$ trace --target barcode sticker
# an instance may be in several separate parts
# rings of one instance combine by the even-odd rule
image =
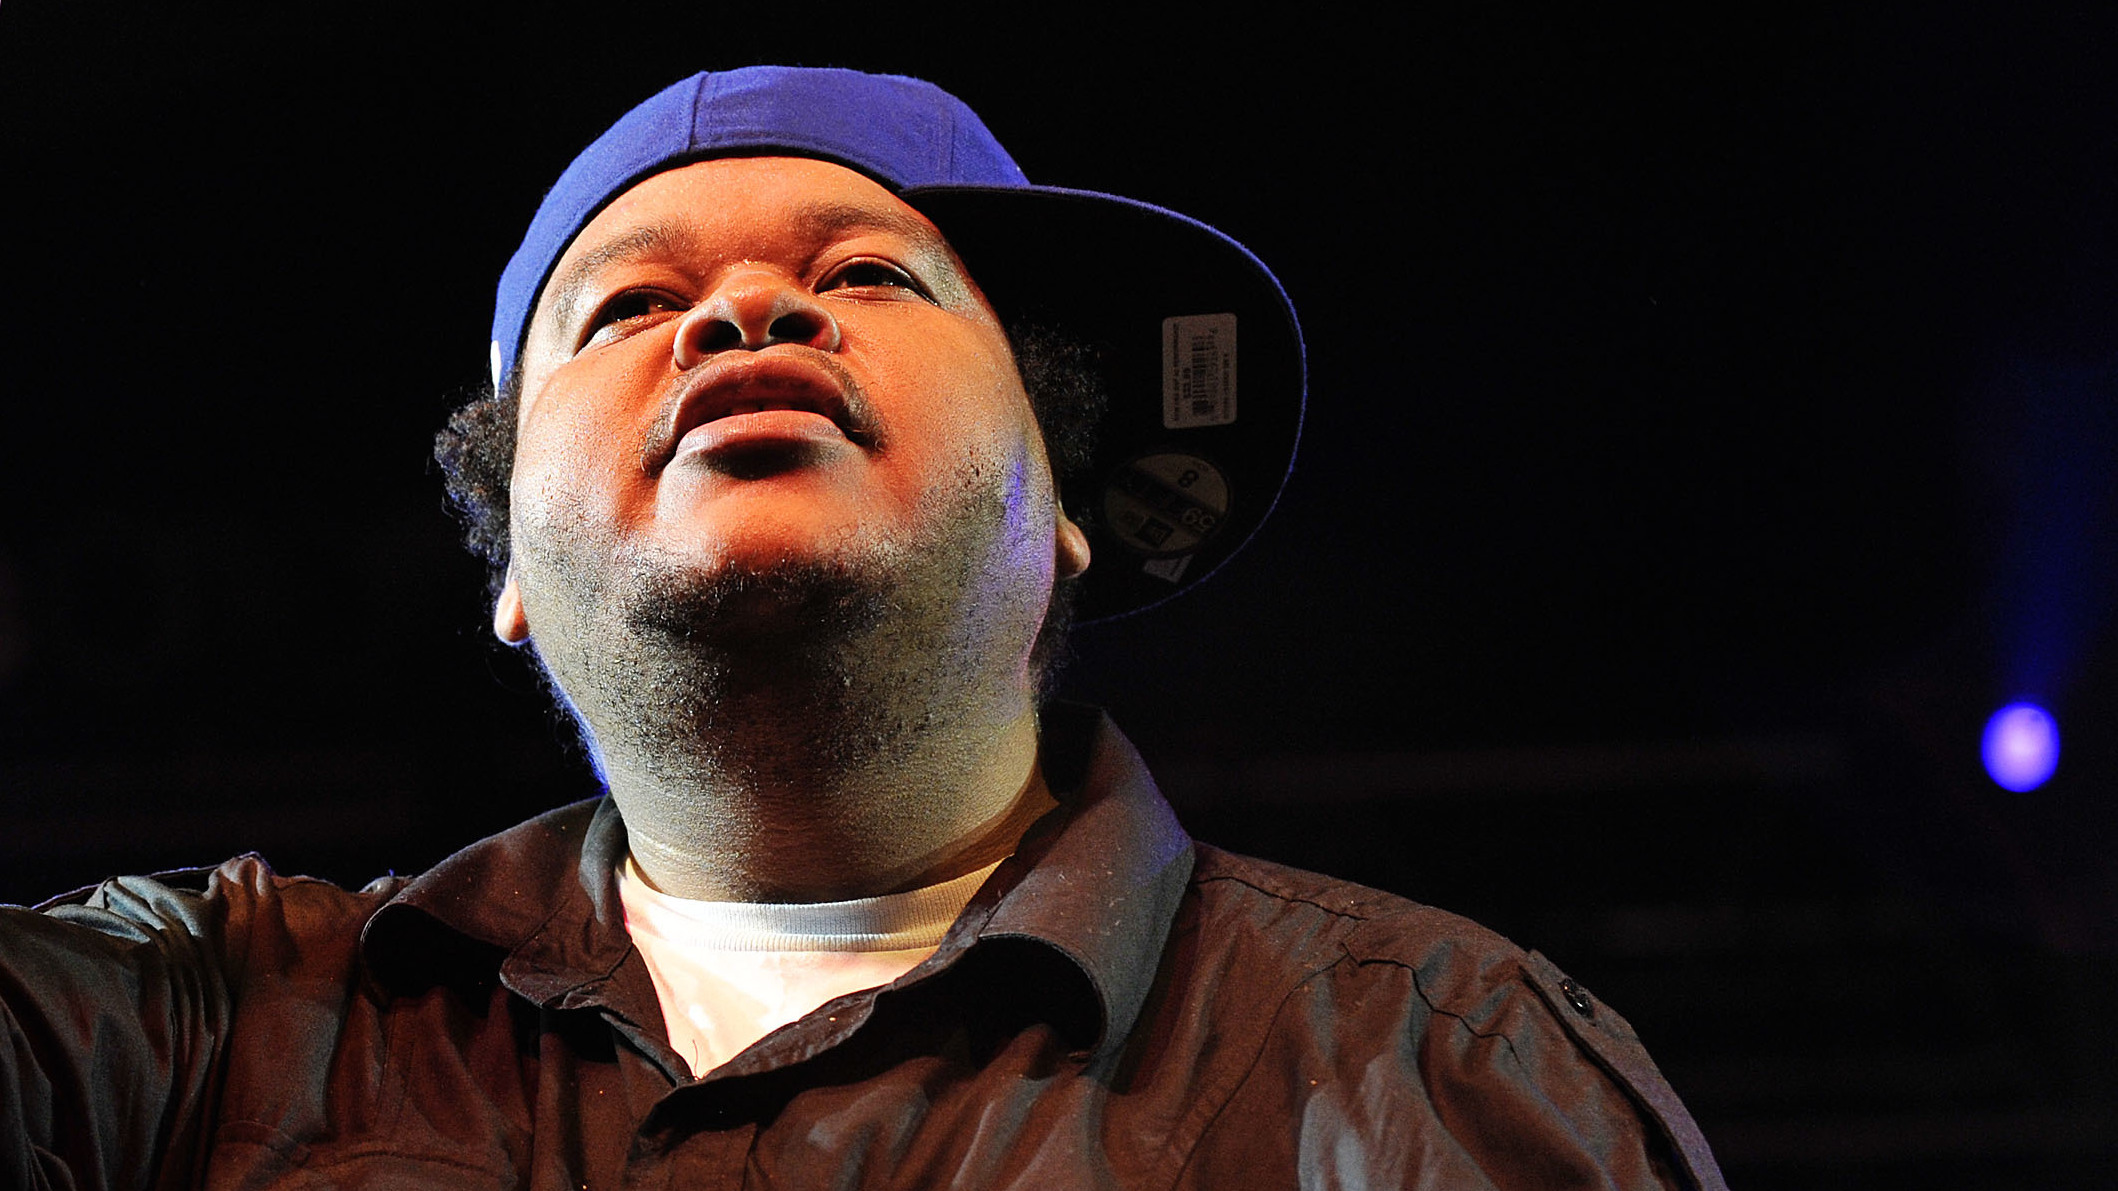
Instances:
[[[1166,429],[1184,429],[1231,424],[1237,420],[1236,383],[1236,315],[1230,313],[1170,317],[1163,320],[1163,422]]]

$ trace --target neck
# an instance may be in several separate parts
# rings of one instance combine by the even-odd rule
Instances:
[[[840,901],[918,888],[977,870],[1007,856],[1031,824],[1054,805],[1036,762],[1036,721],[1027,713],[1003,724],[952,729],[932,728],[855,766],[809,764],[811,750],[773,751],[757,740],[642,766],[605,764],[611,792],[625,820],[633,856],[651,885],[676,896],[717,900],[772,902]]]
[[[859,615],[839,620],[835,633],[813,632],[821,617],[798,617],[794,631],[768,631],[772,622],[752,620],[744,632],[641,632],[622,653],[625,664],[580,668],[581,681],[565,683],[627,826],[633,854],[648,881],[672,895],[721,901],[842,901],[910,889],[973,871],[1010,853],[1028,825],[1053,805],[1037,767],[1037,726],[1026,652],[996,667],[991,637],[950,631]]]

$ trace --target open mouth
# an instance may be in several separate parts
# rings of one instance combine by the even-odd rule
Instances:
[[[707,456],[797,451],[849,443],[866,446],[871,439],[856,386],[841,369],[807,352],[770,351],[762,353],[732,352],[698,367],[682,382],[657,454],[663,464],[680,454]]]
[[[828,416],[824,411],[806,403],[768,399],[760,401],[745,401],[734,403],[716,418],[733,417],[774,410],[790,410],[814,413],[824,416]]]

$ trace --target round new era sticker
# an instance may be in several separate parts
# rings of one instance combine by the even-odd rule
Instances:
[[[1120,468],[1104,488],[1103,511],[1107,528],[1124,545],[1152,558],[1188,554],[1220,528],[1230,506],[1229,484],[1219,469],[1201,457],[1184,453],[1157,453],[1138,458]]]

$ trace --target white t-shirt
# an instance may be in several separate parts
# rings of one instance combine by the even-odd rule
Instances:
[[[698,1077],[719,1066],[767,1034],[836,997],[889,983],[931,955],[973,894],[999,863],[936,885],[892,895],[829,903],[755,903],[704,901],[674,897],[651,887],[629,856],[617,874],[626,927],[650,969],[673,1047]]]

